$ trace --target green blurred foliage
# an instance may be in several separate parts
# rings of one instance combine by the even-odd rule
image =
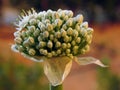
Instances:
[[[104,68],[98,67],[97,70],[97,75],[98,85],[98,89],[96,90],[120,90],[120,77],[112,72],[110,68],[109,65],[110,67],[110,60],[108,59],[104,59],[102,60],[103,62],[104,63],[108,65],[108,67]]]
[[[39,63],[34,63],[33,65],[29,66],[22,63],[15,63],[15,60],[12,58],[6,61],[1,61],[5,58],[1,57],[0,58],[0,90],[48,90],[48,85],[46,85],[44,75],[43,70],[40,65]]]

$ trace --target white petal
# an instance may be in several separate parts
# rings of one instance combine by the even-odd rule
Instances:
[[[93,57],[76,57],[75,60],[79,65],[82,65],[93,64],[91,63],[96,64],[102,67],[108,67],[106,66],[99,60]]]
[[[62,84],[64,80],[67,76],[69,73],[71,69],[72,64],[72,60],[68,57],[54,57],[56,58],[46,59],[44,62],[44,72],[50,82],[53,86],[56,86]]]
[[[23,18],[19,15],[18,16],[18,17],[21,21]]]
[[[27,12],[24,10],[21,11],[26,15],[24,16],[27,16]]]
[[[12,45],[11,48],[13,51],[18,53],[18,52],[22,55],[30,60],[37,62],[43,62],[43,58],[45,57],[41,56],[31,56],[27,54],[20,52],[15,48],[15,45]]]
[[[20,28],[16,28],[16,30],[20,31],[21,29]]]
[[[33,61],[38,62],[43,62],[43,58],[45,57],[41,56],[31,56],[27,54],[23,53],[20,54],[27,58]]]
[[[35,18],[36,18],[38,14],[37,13],[34,9],[32,9],[28,11],[27,12],[23,10],[23,12],[19,17],[18,15],[19,21],[18,20],[17,24],[14,24],[19,28],[15,28],[18,30],[22,30],[28,23],[30,19]]]
[[[11,47],[11,51],[12,50],[15,52],[19,52],[15,47],[15,45],[12,45]]]

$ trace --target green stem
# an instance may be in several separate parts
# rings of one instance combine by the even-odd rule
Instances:
[[[55,86],[50,85],[50,90],[63,90],[63,88],[62,83],[61,85]]]

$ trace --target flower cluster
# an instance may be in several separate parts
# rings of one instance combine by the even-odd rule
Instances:
[[[89,51],[89,46],[91,42],[92,38],[93,29],[89,27],[87,22],[83,22],[83,16],[80,14],[74,17],[73,16],[73,12],[70,10],[62,10],[60,9],[56,11],[49,10],[40,12],[38,13],[33,9],[31,9],[31,10],[27,12],[23,11],[23,14],[19,17],[19,21],[15,23],[19,30],[14,33],[15,39],[14,38],[15,43],[15,47],[18,51],[26,54],[32,56],[44,56],[49,58],[59,56],[67,56],[72,58],[77,55],[83,54]]]
[[[43,62],[44,70],[44,72],[53,87],[54,86],[61,85],[66,77],[69,73],[72,65],[72,60],[74,60],[80,65],[85,65],[93,63],[103,67],[107,67],[105,65],[101,63],[98,59],[91,57],[77,57],[77,55],[83,54],[89,51],[89,45],[91,44],[93,29],[89,27],[87,22],[83,22],[83,16],[80,14],[74,17],[73,16],[73,12],[70,10],[62,10],[60,9],[56,11],[49,10],[40,12],[38,13],[33,9],[32,9],[28,11],[27,12],[23,10],[23,12],[19,17],[18,21],[14,24],[18,27],[15,29],[19,30],[14,33],[15,39],[14,38],[15,43],[16,44],[12,45],[12,50],[19,52],[28,59],[39,62]]]

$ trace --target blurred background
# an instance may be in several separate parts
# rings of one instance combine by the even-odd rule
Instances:
[[[15,32],[15,26],[14,28],[13,23],[21,12],[21,8],[27,10],[31,8],[35,8],[37,12],[49,9],[56,10],[60,8],[63,9],[69,9],[73,11],[74,12],[74,16],[80,13],[84,15],[84,21],[88,21],[90,26],[95,29],[94,30],[93,41],[91,45],[91,51],[84,56],[92,56],[98,58],[103,62],[109,66],[110,67],[104,68],[99,68],[101,67],[95,65],[79,66],[74,62],[73,61],[73,66],[71,71],[69,75],[65,80],[63,86],[64,84],[64,90],[120,90],[120,39],[119,41],[120,35],[120,1],[118,0],[0,0],[0,90],[48,90],[49,84],[47,78],[44,76],[43,71],[42,64],[31,61],[30,61],[19,54],[17,53],[12,52],[10,48],[12,44],[13,43],[14,43],[13,39],[14,39],[13,33]]]

